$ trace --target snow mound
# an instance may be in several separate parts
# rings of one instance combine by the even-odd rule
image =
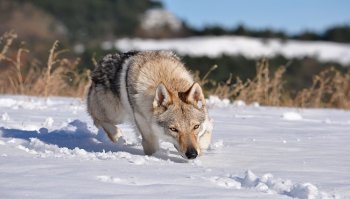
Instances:
[[[285,120],[294,120],[292,121],[297,120],[302,120],[303,118],[299,113],[293,112],[285,112],[284,114],[283,112],[282,118]]]
[[[230,100],[228,99],[222,99],[222,101],[219,97],[215,96],[209,96],[209,97],[206,101],[207,106],[211,108],[215,107],[222,108],[228,107],[230,104]]]
[[[113,160],[124,159],[133,164],[138,165],[142,165],[149,161],[160,161],[153,157],[144,156],[140,155],[134,155],[128,152],[119,151],[117,152],[108,151],[108,152],[104,151],[100,152],[87,151],[87,150],[76,147],[74,149],[70,149],[66,147],[60,147],[56,145],[47,144],[36,138],[30,138],[29,142],[18,146],[18,148],[29,153],[37,156],[43,158],[51,157],[60,158],[76,158],[88,160]]]
[[[116,178],[111,176],[101,175],[102,176],[97,176],[96,179],[102,182],[111,183],[120,183],[121,181],[121,179],[120,178]]]
[[[49,128],[50,126],[51,128],[54,122],[53,118],[51,117],[47,117],[44,122],[43,126]]]
[[[260,107],[260,104],[258,102],[254,102],[249,105],[256,108]]]
[[[241,189],[241,183],[236,181],[236,180],[233,179],[228,177],[221,177],[213,176],[215,177],[211,177],[210,180],[213,183],[219,186],[227,188]]]
[[[6,111],[5,114],[4,112],[1,116],[1,119],[4,121],[9,121],[10,119],[10,117]]]
[[[233,106],[239,107],[243,107],[247,105],[246,104],[244,101],[240,100],[237,100],[233,102]]]
[[[249,189],[254,189],[258,191],[270,194],[278,194],[300,199],[320,199],[339,198],[335,195],[332,195],[321,191],[314,185],[310,183],[297,183],[293,184],[291,180],[283,180],[275,177],[271,174],[267,173],[259,177],[248,169],[242,177],[236,176],[221,177],[215,176],[210,178],[209,180],[219,186],[227,188],[242,189],[242,188]]]
[[[224,145],[223,140],[219,140],[209,145],[209,150],[214,150],[222,148]]]
[[[178,19],[171,13],[166,10],[157,8],[158,9],[154,8],[154,9],[147,10],[141,22],[141,27],[146,30],[150,31],[156,29],[167,27],[174,31],[179,31],[182,27],[181,21]]]

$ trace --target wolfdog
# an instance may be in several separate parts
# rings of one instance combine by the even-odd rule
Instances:
[[[194,82],[192,75],[186,69],[184,65],[176,55],[170,51],[145,51],[139,52],[133,51],[125,53],[109,54],[102,59],[90,77],[92,81],[87,98],[87,105],[88,111],[97,127],[102,127],[107,134],[111,141],[116,142],[122,135],[121,131],[116,125],[128,120],[135,126],[135,130],[141,134],[143,150],[146,155],[151,155],[159,149],[159,139],[172,143],[183,158],[194,159],[206,149],[208,148],[211,139],[212,123],[209,118],[202,89],[199,84]]]

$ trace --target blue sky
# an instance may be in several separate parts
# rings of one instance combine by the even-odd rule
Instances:
[[[183,19],[189,24],[196,27],[202,27],[207,24],[211,25],[216,24],[228,27],[234,27],[238,24],[242,23],[249,27],[258,29],[268,27],[293,33],[297,33],[304,30],[322,31],[326,28],[336,24],[350,24],[350,0],[162,0],[166,8],[179,17]]]

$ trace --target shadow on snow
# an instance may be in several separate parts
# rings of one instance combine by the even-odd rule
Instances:
[[[30,141],[30,138],[36,138],[45,143],[48,144],[56,145],[61,148],[65,147],[71,149],[78,148],[83,149],[88,152],[101,152],[105,151],[118,152],[126,152],[135,155],[144,155],[143,149],[136,148],[136,145],[130,145],[119,143],[113,143],[106,137],[104,132],[100,129],[97,134],[92,133],[88,128],[86,123],[79,120],[73,120],[67,127],[49,132],[48,129],[44,128],[39,129],[39,131],[29,131],[17,129],[7,129],[3,127],[0,127],[0,131],[2,132],[2,137],[9,138],[16,138],[25,140]],[[188,162],[181,158],[167,156],[166,154],[160,153],[156,153],[155,157],[165,160],[170,160],[174,162],[181,163]]]

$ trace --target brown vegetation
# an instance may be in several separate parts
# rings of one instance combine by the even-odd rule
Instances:
[[[269,69],[269,65],[267,59],[263,59],[256,65],[256,74],[254,78],[243,81],[237,76],[233,84],[233,78],[231,73],[226,82],[216,82],[208,78],[210,74],[219,66],[215,65],[201,78],[199,72],[195,73],[196,79],[204,88],[209,87],[205,92],[206,95],[216,95],[222,98],[228,98],[234,100],[242,100],[248,103],[258,102],[263,105],[277,106],[318,107],[341,108],[350,110],[350,71],[343,73],[333,68],[329,68],[314,76],[312,86],[299,91],[293,96],[290,91],[285,90],[283,78],[286,66],[280,66],[276,71],[272,72]],[[19,94],[41,96],[65,96],[84,97],[90,82],[90,73],[89,69],[78,73],[77,66],[80,59],[70,60],[61,56],[67,50],[58,50],[58,41],[55,42],[49,52],[46,66],[40,66],[35,60],[31,61],[26,59],[25,55],[31,53],[28,49],[21,47],[14,51],[10,50],[14,41],[18,36],[12,32],[6,32],[0,39],[0,93],[13,94]],[[92,58],[92,62],[96,64],[95,58]]]
[[[66,58],[61,58],[61,55],[67,50],[57,50],[58,45],[58,41],[55,42],[49,52],[47,64],[46,66],[41,66],[33,60],[32,62],[26,61],[26,65],[22,63],[23,53],[30,53],[29,50],[21,47],[16,51],[16,56],[12,55],[9,51],[13,42],[13,40],[17,38],[16,34],[12,32],[6,32],[0,39],[0,63],[3,68],[0,73],[0,93],[45,96],[55,95],[58,96],[68,96],[83,97],[86,90],[86,86],[89,82],[90,71],[86,70],[79,73],[77,67],[80,59],[70,60]]]
[[[264,59],[257,63],[256,74],[252,80],[249,79],[244,82],[238,77],[236,77],[236,81],[232,85],[232,73],[226,82],[222,83],[218,83],[207,80],[208,73],[201,80],[197,72],[196,77],[203,87],[210,83],[213,88],[206,92],[209,94],[216,95],[222,98],[226,98],[236,100],[242,100],[248,103],[252,103],[257,102],[263,105],[274,106],[316,107],[339,108],[350,109],[350,68],[345,74],[332,67],[324,70],[318,74],[314,76],[312,86],[297,92],[297,94],[293,96],[290,91],[285,91],[284,86],[283,75],[286,69],[286,66],[280,66],[275,72],[271,73],[269,70],[268,61]],[[212,68],[218,68],[216,66]]]

